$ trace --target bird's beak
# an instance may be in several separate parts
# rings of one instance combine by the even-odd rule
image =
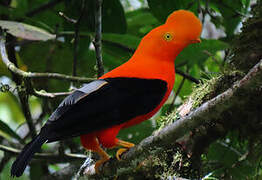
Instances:
[[[193,40],[189,41],[192,43],[201,43],[201,42],[200,38],[198,38]]]

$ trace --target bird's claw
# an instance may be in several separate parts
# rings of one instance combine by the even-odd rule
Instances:
[[[116,158],[120,161],[123,160],[121,158],[122,154],[126,152],[127,151],[129,150],[126,148],[122,148],[118,149],[118,150],[116,154]]]

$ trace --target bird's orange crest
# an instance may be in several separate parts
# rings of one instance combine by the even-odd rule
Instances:
[[[192,12],[184,10],[178,10],[169,15],[167,19],[165,25],[168,27],[166,28],[174,29],[174,36],[176,36],[180,39],[182,39],[185,41],[189,40],[189,43],[199,42],[199,37],[201,33],[202,29],[202,25],[200,21]]]

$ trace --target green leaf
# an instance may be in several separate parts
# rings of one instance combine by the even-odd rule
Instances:
[[[0,120],[0,131],[9,136],[18,140],[19,142],[23,142],[23,141],[19,135],[8,126],[9,125],[4,122],[5,121]]]
[[[44,30],[37,27],[22,23],[18,22],[10,21],[6,21],[0,20],[0,26],[4,29],[6,29],[8,33],[12,34],[14,36],[29,40],[36,40],[45,41],[56,38],[55,37],[55,35],[51,34]]]
[[[27,174],[28,173],[23,173],[22,176],[18,177],[20,178],[14,177],[11,178],[10,175],[11,168],[12,164],[15,159],[16,158],[12,158],[10,161],[5,164],[5,166],[3,166],[3,168],[0,174],[0,179],[3,180],[11,180],[9,179],[16,180],[30,180]],[[2,159],[1,154],[1,150],[0,153],[0,159]]]
[[[193,44],[190,45],[186,48],[177,56],[176,61],[175,60],[176,65],[185,64],[186,64],[190,67],[191,67],[196,64],[200,67],[202,68],[209,55],[204,52],[207,51],[214,56],[217,51],[226,49],[228,46],[229,45],[219,40],[205,40],[203,39],[201,43]]]
[[[236,28],[240,22],[243,14],[246,14],[249,6],[249,0],[236,0],[232,1],[222,0],[213,0],[215,1],[210,1],[210,6],[215,6],[219,11],[223,19],[221,22],[224,27],[225,27],[225,31],[227,35],[227,37],[229,37],[233,36]],[[215,18],[210,19],[216,23],[216,21],[217,15]]]
[[[141,39],[139,37],[127,34],[118,34],[108,33],[104,33],[103,36],[103,40],[106,41],[118,44],[120,44],[128,48],[135,49],[136,49]]]
[[[249,151],[243,146],[239,146],[239,137],[235,137],[231,136],[234,134],[232,134],[227,138],[232,137],[234,139],[230,139],[230,143],[223,142],[223,141],[214,143],[210,146],[208,151],[207,158],[208,161],[214,163],[212,164],[217,164],[214,171],[213,170],[212,174],[217,177],[222,177],[226,174],[231,176],[231,179],[252,179],[254,178],[250,178],[255,176],[257,172],[257,168],[259,165],[255,163],[253,163],[247,159],[243,160],[240,160],[241,158],[244,154],[244,152]],[[216,169],[219,166],[223,168],[217,169]]]
[[[22,112],[19,102],[17,98],[14,94],[10,93],[0,93],[0,113],[1,117],[9,126],[13,127],[14,125],[18,126],[18,124],[25,122],[25,118]]]
[[[164,23],[167,17],[174,11],[180,9],[186,9],[191,11],[195,13],[197,13],[197,1],[187,0],[167,0],[163,1],[157,0],[147,0],[148,2],[148,4],[152,13],[160,22]]]
[[[220,142],[221,143],[215,142],[210,146],[207,157],[210,160],[217,161],[221,163],[226,167],[230,167],[237,161],[240,156],[240,154],[228,145],[226,143]]]
[[[43,177],[44,175],[44,171],[42,167],[41,163],[32,163],[30,167],[30,179],[38,179],[39,177]]]
[[[103,46],[103,59],[105,67],[107,67],[109,71],[110,70],[111,70],[122,64],[128,60],[132,55],[132,53],[127,51],[124,49],[120,47],[113,45],[115,44],[105,43],[104,41]]]
[[[125,33],[127,29],[127,25],[124,10],[119,0],[112,0],[108,1],[103,1],[102,12],[102,32],[117,33]],[[95,10],[95,1],[97,0],[88,0],[90,1],[86,1],[86,6],[81,22],[80,20],[80,25],[79,29],[82,31],[86,31],[93,32],[95,31],[95,18],[94,14]],[[81,13],[82,6],[81,1],[70,0],[66,0],[68,1],[65,1],[65,11],[64,13],[69,17],[74,19],[78,19]],[[67,22],[64,23],[64,28],[68,30],[74,30],[74,25]]]
[[[138,143],[145,138],[151,135],[152,133],[155,129],[155,126],[154,128],[151,120],[146,120],[139,124],[128,128],[126,128],[120,131],[118,135],[119,138],[124,140],[132,142],[136,144]]]
[[[119,0],[109,0],[111,1],[105,0],[107,1],[103,1],[102,18],[103,25],[102,23],[103,28],[103,32],[121,33],[125,33],[127,29],[127,25],[124,10]]]
[[[0,59],[0,76],[6,76],[10,77],[11,73],[10,72],[7,68],[5,64],[3,63],[2,58],[1,56]]]
[[[143,36],[152,29],[157,26],[160,25],[159,21],[150,13],[149,9],[142,8],[144,9],[139,9],[132,11],[126,13],[126,17],[128,25],[128,28],[127,33],[141,37]]]

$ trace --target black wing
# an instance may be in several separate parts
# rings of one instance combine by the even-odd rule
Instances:
[[[75,91],[72,94],[65,98],[56,110],[51,116],[41,131],[48,136],[48,142],[50,142],[89,133],[123,123],[137,116],[149,113],[161,102],[167,90],[167,84],[165,81],[157,79],[122,78],[108,78],[106,79],[94,81]]]

